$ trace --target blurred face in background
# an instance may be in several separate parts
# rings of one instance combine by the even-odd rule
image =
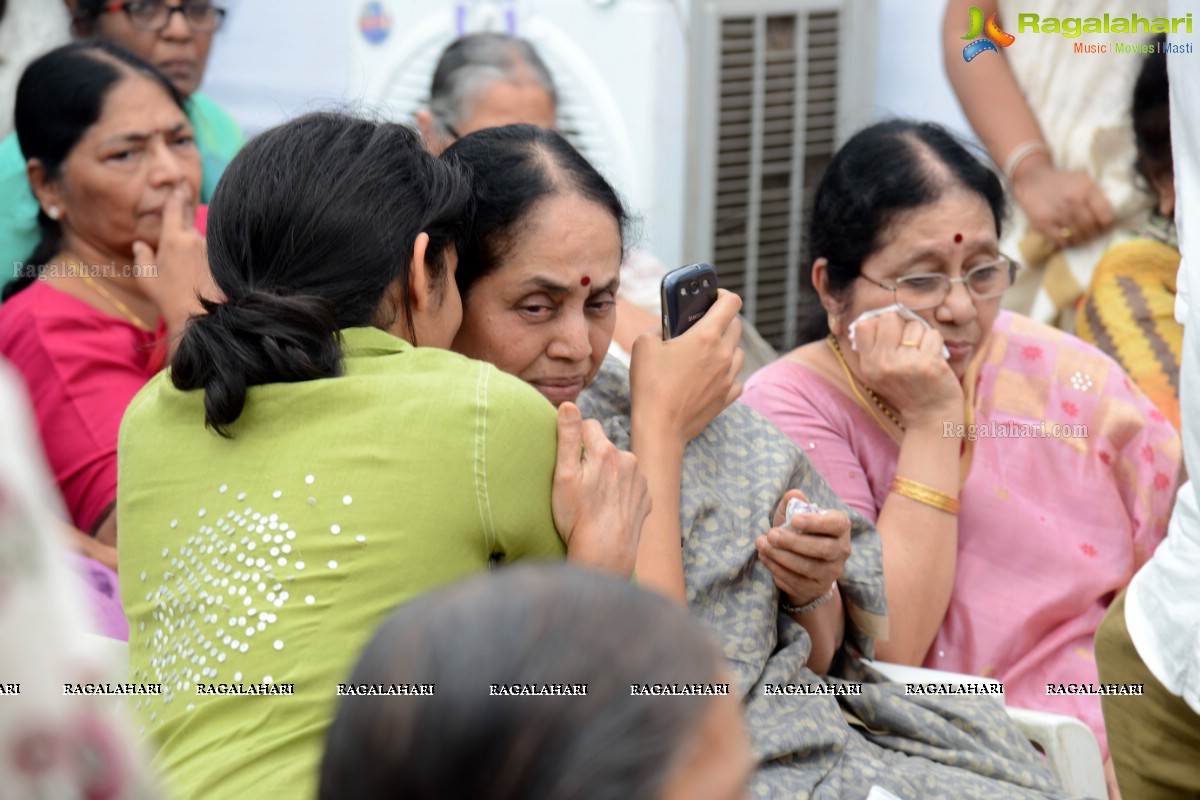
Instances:
[[[98,3],[94,0],[69,0],[84,10],[99,6],[98,16],[77,23],[77,32],[86,36],[94,35],[116,43],[147,60],[164,74],[184,96],[189,96],[197,90],[202,82],[215,32],[221,22],[222,10],[208,0],[138,0],[114,6],[108,2]],[[183,7],[187,12],[172,11]]]
[[[541,86],[531,81],[518,83],[502,81],[491,84],[472,105],[455,129],[461,137],[482,129],[513,124],[531,124],[550,129],[556,126],[556,110],[550,94]]]
[[[513,124],[531,124],[553,130],[557,121],[555,104],[549,92],[531,79],[517,82],[502,80],[495,81],[480,92],[473,101],[460,111],[461,116],[457,124],[443,120],[435,120],[427,109],[417,112],[418,127],[431,153],[438,156],[457,139],[479,130]]]

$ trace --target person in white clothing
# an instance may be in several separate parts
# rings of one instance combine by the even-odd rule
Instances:
[[[947,0],[942,40],[946,73],[971,126],[1008,181],[1015,208],[1000,248],[1027,266],[1005,298],[1005,308],[1069,330],[1074,330],[1074,306],[1090,283],[1095,266],[1108,247],[1113,229],[1138,228],[1152,204],[1151,197],[1136,184],[1130,167],[1136,155],[1130,122],[1130,97],[1141,59],[1112,53],[1113,44],[1147,42],[1154,33],[1149,21],[1166,15],[1166,0],[1151,0],[1122,6],[1106,0]],[[1130,34],[1033,32],[1018,19],[1034,13],[1042,20],[1076,21],[1119,16],[1131,20],[1134,11],[1144,21]],[[1107,46],[1108,54],[1077,52],[1078,47]]]
[[[0,0],[0,140],[13,131],[13,117],[17,84],[26,66],[36,57],[69,40],[69,16],[67,7],[63,3],[50,0],[31,2],[27,0]]]
[[[86,612],[87,583],[73,566],[80,563],[68,549],[62,508],[38,438],[30,401],[20,376],[0,358],[0,642],[0,775],[0,796],[8,800],[36,800],[40,798],[108,798],[112,800],[147,800],[164,796],[153,781],[133,731],[113,693],[124,693],[123,643],[88,634],[95,629]]]
[[[1095,649],[1102,683],[1143,683],[1145,696],[1114,696],[1101,698],[1112,757],[1122,795],[1133,800],[1149,800],[1200,796],[1200,660],[1200,598],[1195,577],[1200,573],[1200,499],[1195,481],[1189,481],[1179,488],[1167,538],[1112,605],[1097,634]],[[1188,474],[1200,474],[1200,295],[1200,227],[1187,215],[1200,213],[1200,112],[1192,101],[1200,90],[1200,73],[1194,53],[1168,54],[1171,107],[1171,135],[1175,168],[1176,218],[1182,255],[1175,315],[1185,328],[1181,370],[1181,412],[1184,459]],[[1171,14],[1181,16],[1192,10],[1189,0],[1171,0]],[[1168,44],[1186,44],[1191,35],[1169,35]]]

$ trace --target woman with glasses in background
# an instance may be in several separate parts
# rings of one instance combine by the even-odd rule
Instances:
[[[167,77],[185,99],[187,115],[193,128],[202,166],[201,204],[207,204],[225,167],[244,143],[243,133],[230,115],[199,91],[214,37],[225,15],[225,9],[206,0],[108,2],[104,0],[66,0],[73,17],[73,31],[79,38],[96,37],[118,44],[151,64]],[[25,157],[14,133],[0,143],[0,265],[28,261],[39,240],[39,207],[29,187]],[[0,287],[13,278],[17,270],[0,268]]]
[[[1179,437],[1111,357],[1071,336],[1000,309],[1000,297],[1012,283],[1017,266],[998,251],[1005,196],[998,176],[936,125],[890,120],[855,135],[832,160],[818,188],[813,209],[811,282],[828,316],[805,345],[754,375],[742,397],[800,444],[840,498],[875,522],[881,535],[891,638],[876,645],[880,659],[996,678],[1005,683],[1007,703],[1075,715],[1090,725],[1107,755],[1098,697],[1050,694],[1046,685],[1098,683],[1092,641],[1107,606],[1163,538],[1177,480]],[[899,305],[905,309],[863,318],[863,314]]]

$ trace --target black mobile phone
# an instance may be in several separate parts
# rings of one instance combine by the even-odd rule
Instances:
[[[699,263],[678,268],[664,276],[661,286],[661,300],[663,319],[663,339],[668,340],[680,336],[696,323],[716,301],[718,285],[716,270],[708,264]]]

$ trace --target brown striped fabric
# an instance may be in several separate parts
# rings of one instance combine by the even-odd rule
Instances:
[[[1143,392],[1150,398],[1161,413],[1178,429],[1180,422],[1179,395],[1179,368],[1182,346],[1182,327],[1173,318],[1177,275],[1181,256],[1178,249],[1154,238],[1141,237],[1110,248],[1096,268],[1090,288],[1082,300],[1076,324],[1076,335],[1098,347],[1118,361]]]

